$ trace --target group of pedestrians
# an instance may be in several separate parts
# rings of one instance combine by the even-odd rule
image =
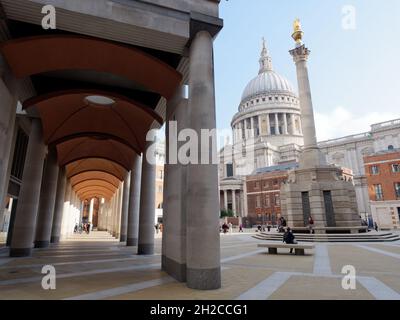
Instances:
[[[91,230],[91,225],[89,222],[87,223],[80,224],[76,223],[74,229],[74,233],[77,233],[82,234],[82,232],[89,234]]]

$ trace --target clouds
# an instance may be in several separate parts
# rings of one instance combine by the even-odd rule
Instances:
[[[329,112],[325,113],[316,112],[315,115],[316,128],[318,141],[321,141],[338,138],[346,136],[370,131],[371,124],[374,124],[399,118],[399,114],[395,114],[390,112],[378,112],[380,111],[367,112],[363,114],[354,114],[350,111],[342,106],[339,106]]]

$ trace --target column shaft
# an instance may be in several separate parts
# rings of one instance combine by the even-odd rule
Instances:
[[[187,196],[188,200],[187,221],[187,286],[194,289],[216,289],[221,287],[220,253],[219,214],[218,177],[218,165],[211,162],[208,164],[199,165],[190,164],[188,168]],[[190,48],[189,81],[190,94],[189,99],[189,108],[191,128],[196,131],[200,138],[202,129],[216,130],[214,73],[213,58],[213,39],[207,31],[200,31],[195,36]],[[200,153],[205,152],[216,153],[216,147],[210,140],[207,150],[199,145]],[[198,158],[200,163],[201,153]]]
[[[40,201],[38,213],[37,225],[35,241],[35,247],[40,248],[44,248],[49,246],[51,238],[52,225],[54,212],[57,189],[57,181],[59,169],[57,161],[57,156],[55,148],[49,148],[41,190]]]
[[[45,147],[43,140],[41,123],[39,119],[32,119],[31,129],[27,151],[21,187],[18,202],[10,251],[10,256],[27,256],[31,255],[33,244],[39,201],[43,169],[43,165],[45,153]]]
[[[60,168],[57,181],[57,188],[55,205],[52,226],[51,239],[51,243],[58,243],[60,239],[61,225],[63,213],[64,203],[64,199],[66,186],[66,182],[65,168]]]
[[[154,234],[155,230],[154,226],[155,208],[155,191],[156,169],[154,155],[149,153],[149,154],[144,153],[143,157],[142,168],[141,186],[140,205],[139,228],[138,250],[138,254],[154,254]],[[152,142],[146,142],[146,151],[152,144]]]
[[[131,172],[127,172],[125,177],[123,191],[122,203],[121,218],[120,238],[120,242],[125,242],[127,239],[127,228],[128,218],[129,202],[130,186],[130,182]]]
[[[138,244],[139,221],[140,203],[141,174],[142,168],[142,158],[139,154],[135,158],[133,166],[131,172],[129,198],[128,218],[127,235],[127,246],[137,246]]]

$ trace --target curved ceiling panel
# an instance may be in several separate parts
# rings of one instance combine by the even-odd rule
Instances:
[[[78,192],[85,188],[90,187],[95,187],[100,186],[105,188],[112,192],[116,192],[117,191],[117,187],[116,187],[112,184],[109,182],[102,180],[87,180],[76,184],[76,185],[73,186],[73,189],[77,192]]]
[[[106,200],[110,200],[111,199],[113,195],[108,194],[101,192],[97,192],[91,191],[89,192],[88,192],[79,196],[80,199],[83,200],[88,200],[92,198],[98,197],[102,197],[106,199]]]
[[[78,184],[87,181],[91,181],[96,180],[108,182],[116,188],[118,188],[121,182],[118,178],[111,174],[106,172],[100,171],[95,171],[91,170],[93,171],[87,171],[70,177],[70,182],[72,186],[73,187],[74,187]]]
[[[91,192],[106,194],[111,196],[115,193],[107,188],[100,186],[88,186],[76,192],[79,197],[84,194],[88,194],[86,193]]]
[[[58,162],[61,167],[75,161],[87,158],[101,158],[110,160],[119,164],[129,171],[132,167],[135,153],[131,148],[117,141],[109,139],[105,140],[100,140],[88,137],[84,137],[80,138],[72,139],[57,145]]]
[[[107,173],[116,177],[121,181],[123,181],[127,171],[123,167],[116,163],[108,160],[97,158],[89,158],[87,159],[79,160],[71,163],[66,166],[66,176],[69,178],[85,172],[94,171],[98,171],[102,172]]]
[[[97,139],[103,139],[110,138],[126,145],[138,153],[143,152],[146,140],[146,135],[154,120],[162,122],[162,119],[154,112],[148,108],[124,97],[117,95],[112,95],[108,92],[97,91],[91,90],[87,91],[77,90],[63,91],[32,98],[24,102],[24,108],[28,108],[32,106],[36,106],[42,120],[43,126],[44,139],[47,144],[57,144],[80,137],[94,137]]]
[[[140,85],[149,91],[157,92],[167,99],[171,98],[182,79],[182,75],[167,64],[135,48],[125,46],[108,41],[87,37],[71,35],[47,35],[15,39],[4,42],[1,46],[1,50],[16,76],[21,78],[41,73],[63,70],[92,70],[114,74],[124,77]]]

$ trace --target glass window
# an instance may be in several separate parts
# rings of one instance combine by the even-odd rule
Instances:
[[[371,173],[372,175],[376,175],[379,174],[379,167],[375,165],[373,166],[371,166]]]
[[[260,188],[260,184],[257,180],[257,182],[255,182],[255,187],[256,189]]]
[[[376,184],[378,185],[374,185],[375,193],[375,199],[378,201],[383,200],[383,194],[382,185],[380,184]]]
[[[397,198],[400,198],[400,182],[396,183],[395,184],[395,193]]]
[[[400,164],[393,164],[392,167],[392,172],[395,173],[399,173],[400,171]]]
[[[260,196],[257,196],[256,199],[256,207],[259,208],[261,207],[260,202]]]
[[[280,206],[280,198],[279,194],[276,194],[274,195],[275,199],[275,204],[276,206]]]
[[[270,205],[270,200],[269,195],[266,195],[264,204],[265,204],[266,207],[269,207]]]

